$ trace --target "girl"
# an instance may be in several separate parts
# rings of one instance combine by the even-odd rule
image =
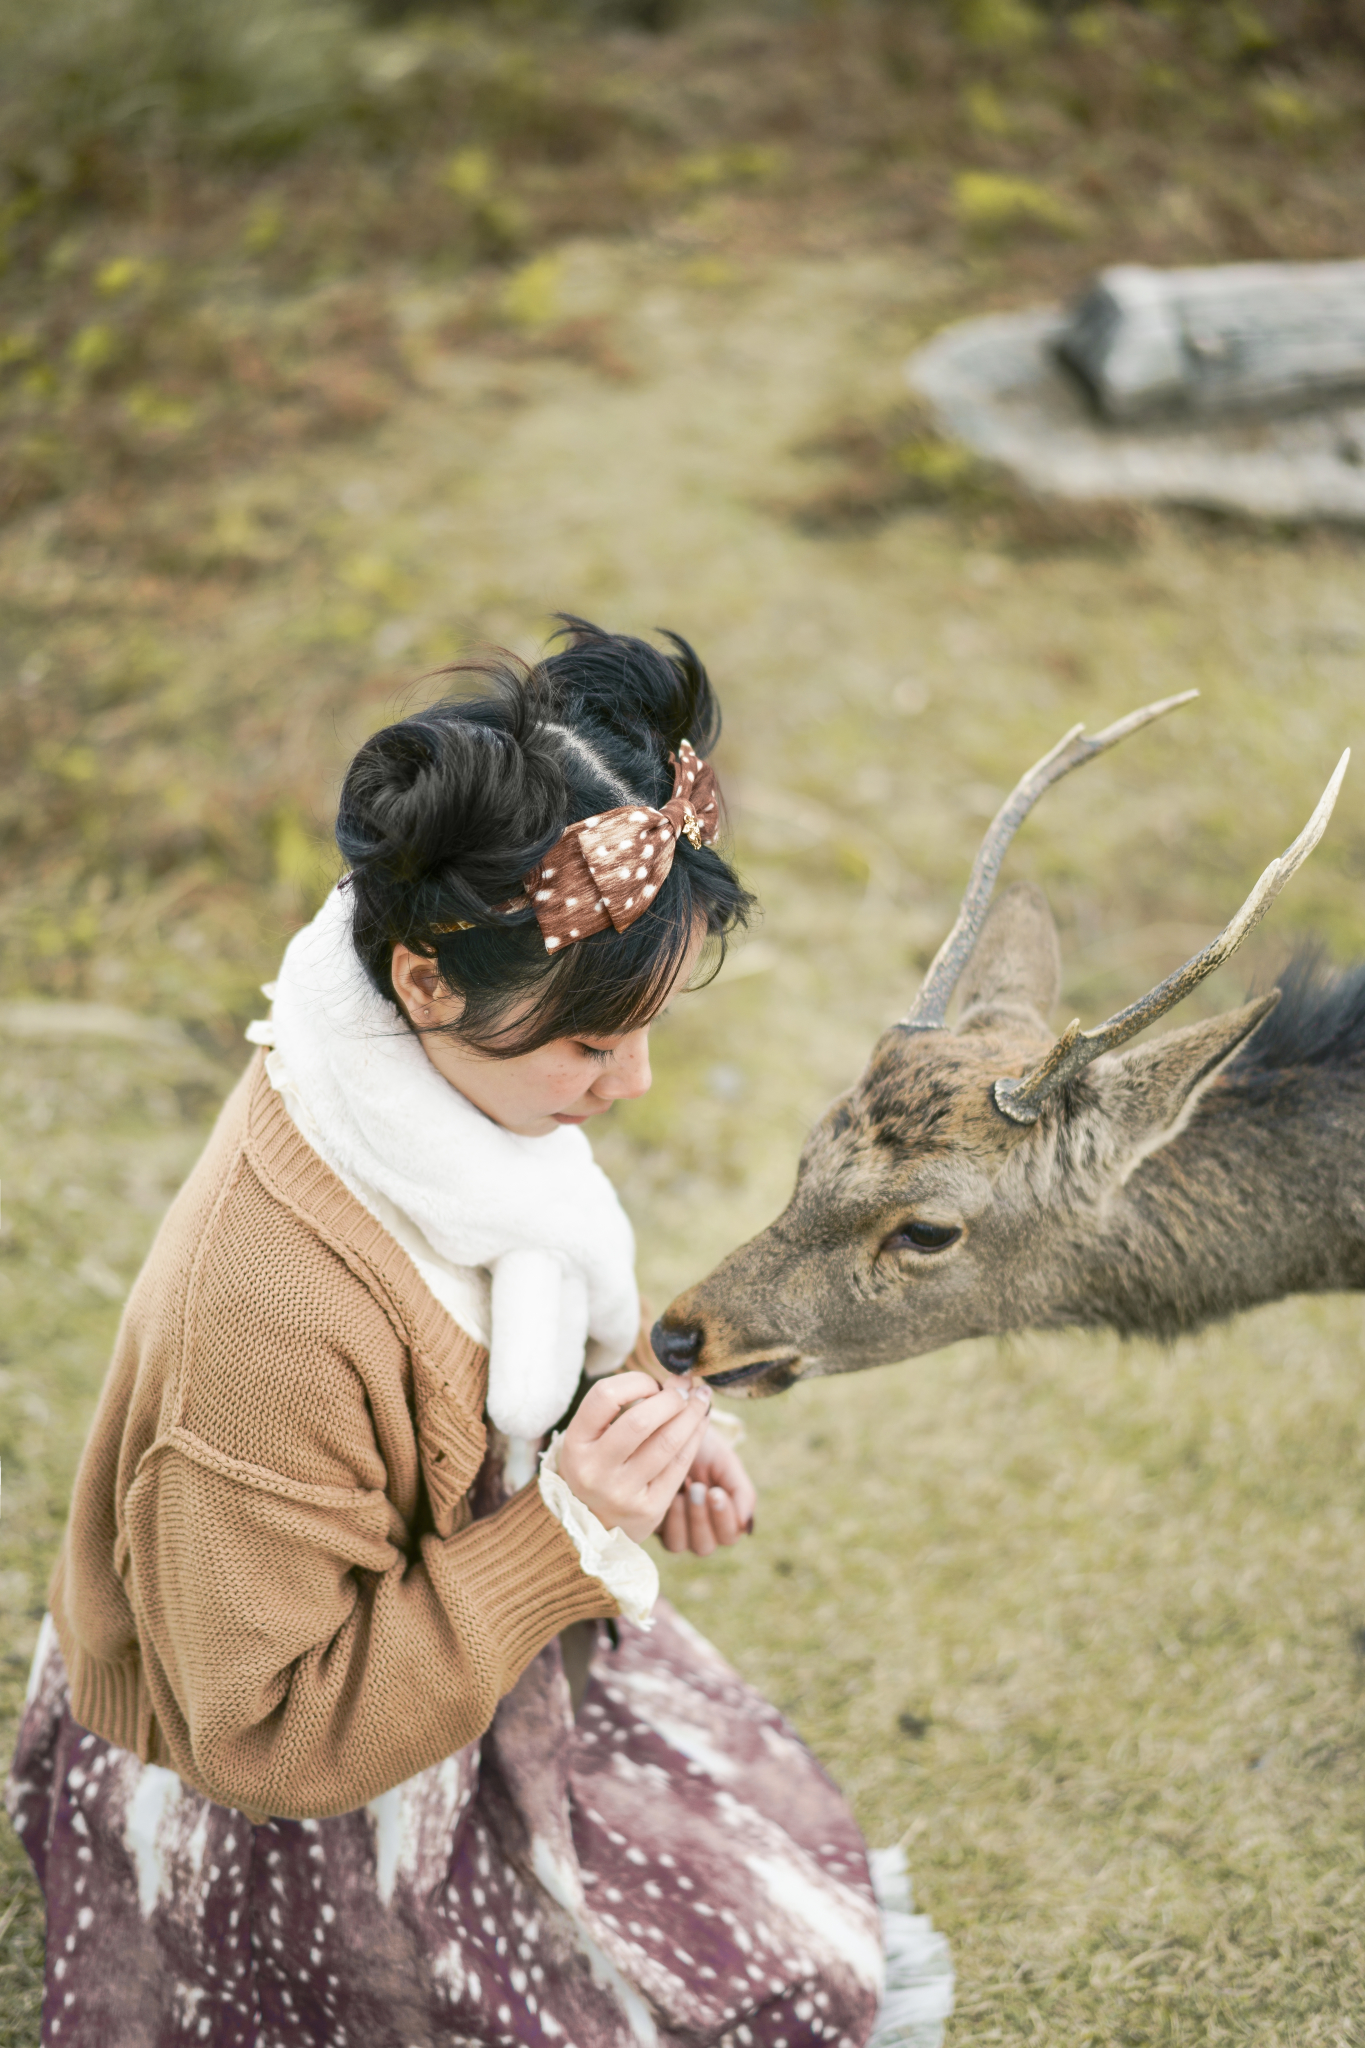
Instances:
[[[531,672],[485,668],[485,694],[410,716],[367,741],[346,774],[337,826],[348,876],[287,951],[260,1046],[159,1234],[129,1301],[79,1476],[10,1783],[10,1810],[46,1891],[49,1935],[43,2040],[67,2048],[373,2048],[543,2042],[562,2048],[867,2042],[884,1967],[867,1857],[848,1809],[788,1727],[661,1601],[646,1537],[705,1554],[752,1526],[753,1490],[700,1385],[665,1383],[638,1342],[631,1233],[580,1127],[649,1086],[649,1025],[713,940],[742,924],[751,901],[714,845],[720,800],[706,761],[720,718],[704,669],[681,639],[670,653],[569,620],[562,647]]]

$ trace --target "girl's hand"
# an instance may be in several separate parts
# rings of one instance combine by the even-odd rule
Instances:
[[[655,1531],[697,1456],[706,1429],[712,1398],[703,1383],[689,1380],[663,1387],[643,1371],[627,1371],[596,1381],[588,1391],[558,1447],[558,1471],[573,1494],[609,1529],[620,1528],[636,1542]]]
[[[672,1553],[690,1551],[702,1557],[711,1554],[717,1546],[730,1546],[752,1529],[756,1492],[738,1455],[718,1430],[708,1425],[687,1475],[687,1481],[671,1502],[658,1530],[664,1548]]]

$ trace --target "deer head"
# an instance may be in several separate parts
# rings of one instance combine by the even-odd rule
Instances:
[[[803,1148],[794,1195],[781,1217],[668,1307],[651,1338],[662,1363],[747,1395],[781,1392],[798,1379],[856,1370],[927,1352],[964,1337],[1101,1320],[1094,1307],[1094,1263],[1105,1256],[1108,1214],[1135,1169],[1184,1130],[1201,1096],[1279,998],[1276,990],[1225,1015],[1170,1031],[1140,1048],[1127,1044],[1233,954],[1323,834],[1350,755],[1345,753],[1303,833],[1265,871],[1240,910],[1212,942],[1140,1000],[1088,1032],[1076,1020],[1056,1039],[1046,1021],[1060,990],[1056,928],[1040,891],[1018,884],[990,906],[995,880],[1012,835],[1047,786],[1197,692],[1146,707],[1091,738],[1078,725],[1024,777],[995,818],[977,857],[960,913],[907,1015],[882,1036],[861,1079],[827,1111]],[[960,999],[955,1027],[945,1021],[955,989]]]

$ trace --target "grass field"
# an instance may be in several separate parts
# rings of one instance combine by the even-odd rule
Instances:
[[[1355,251],[1361,73],[1343,58],[1194,49],[1215,102],[1195,110],[1153,18],[1091,8],[1091,41],[934,39],[902,83],[856,9],[805,23],[710,16],[667,37],[573,42],[574,76],[673,118],[556,172],[505,145],[526,239],[513,250],[351,247],[316,276],[240,251],[264,185],[325,241],[326,180],[306,152],[265,173],[204,171],[198,224],[97,195],[73,227],[79,254],[0,279],[78,333],[92,323],[101,265],[174,247],[179,304],[267,364],[210,418],[225,371],[177,369],[195,423],[115,455],[106,428],[155,368],[64,397],[88,474],[27,471],[0,539],[2,844],[0,1294],[4,1740],[14,1721],[66,1497],[126,1284],[228,1085],[281,944],[326,887],[328,810],[346,753],[374,724],[435,688],[422,674],[480,639],[534,651],[561,604],[625,629],[676,626],[709,660],[728,713],[721,755],[739,859],[766,912],[746,950],[658,1028],[655,1092],[613,1118],[597,1148],[638,1224],[645,1287],[660,1302],[777,1210],[809,1120],[851,1076],[945,931],[984,822],[1014,775],[1064,729],[1195,684],[1201,701],[1057,790],[1022,833],[1010,870],[1045,886],[1064,934],[1067,1015],[1102,1016],[1196,947],[1301,824],[1365,704],[1365,541],[1149,513],[1078,520],[979,477],[931,493],[897,377],[906,350],[950,317],[1056,293],[1134,245],[1162,260]],[[761,1498],[756,1537],[730,1557],[664,1569],[677,1602],[794,1720],[849,1792],[870,1839],[906,1839],[920,1903],[952,1937],[960,1994],[951,2043],[1359,2043],[1365,1882],[1365,1696],[1360,1309],[1331,1299],[1285,1303],[1167,1351],[1084,1336],[976,1344],[746,1410]],[[1365,953],[1365,810],[1351,780],[1327,840],[1245,953],[1197,999],[1225,1007],[1311,935],[1339,962]],[[41,1906],[6,1832],[0,1912],[0,2046],[36,2043]],[[1067,233],[1032,214],[988,231],[955,209],[953,177],[974,168],[1035,180],[1073,210]],[[805,105],[837,63],[845,125]],[[1117,126],[1075,112],[1082,87],[1102,109],[1112,47]],[[101,300],[130,324],[142,277]]]

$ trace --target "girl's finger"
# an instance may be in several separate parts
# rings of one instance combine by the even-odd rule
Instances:
[[[665,1465],[643,1484],[644,1499],[651,1506],[657,1503],[656,1513],[662,1517],[670,1500],[681,1491],[695,1456],[696,1439],[690,1438],[684,1440]]]
[[[685,1412],[655,1432],[630,1458],[626,1469],[635,1483],[650,1488],[662,1485],[669,1474],[668,1484],[675,1490],[680,1487],[695,1461],[698,1446],[706,1427],[705,1417]]]
[[[743,1474],[743,1466],[737,1453],[722,1437],[718,1429],[707,1440],[703,1461],[706,1467],[705,1477],[708,1485],[719,1485],[728,1491],[733,1491]]]
[[[747,1473],[741,1468],[738,1482],[728,1490],[735,1514],[737,1528],[746,1530],[752,1525],[757,1501],[757,1491]]]
[[[673,1498],[659,1528],[658,1533],[666,1551],[677,1553],[685,1551],[688,1547],[688,1532],[686,1500],[682,1493],[676,1493]]]
[[[710,1555],[717,1545],[712,1530],[708,1499],[708,1489],[699,1481],[689,1481],[685,1492],[688,1539],[688,1546],[694,1554],[704,1557]]]
[[[723,1488],[713,1486],[707,1490],[706,1496],[710,1527],[715,1543],[727,1547],[736,1542],[742,1528],[735,1501]]]
[[[569,1427],[580,1430],[586,1440],[596,1439],[641,1408],[656,1409],[654,1421],[645,1423],[640,1434],[646,1436],[662,1417],[670,1412],[676,1413],[685,1398],[684,1390],[676,1384],[664,1389],[642,1371],[627,1371],[593,1382]]]
[[[654,1439],[670,1428],[690,1434],[705,1428],[708,1411],[706,1402],[678,1388],[676,1384],[664,1389],[657,1389],[647,1398],[636,1401],[619,1413],[600,1442],[614,1457],[624,1462],[631,1460]]]
[[[694,1475],[712,1488],[718,1487],[729,1496],[734,1505],[738,1525],[743,1528],[752,1518],[756,1504],[756,1490],[737,1453],[729,1445],[717,1442],[713,1436],[708,1442]]]

